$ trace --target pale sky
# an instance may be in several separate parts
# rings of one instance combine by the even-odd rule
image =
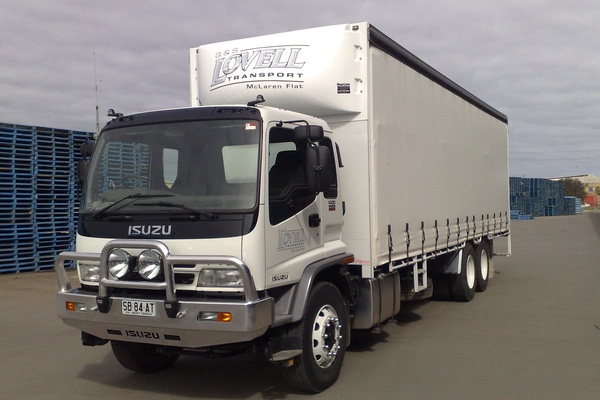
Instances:
[[[105,113],[109,107],[124,113],[189,105],[188,49],[199,45],[233,39],[343,23],[369,22],[426,62],[509,117],[510,176],[545,177],[585,174],[600,175],[600,1],[549,1],[527,0],[484,1],[402,0],[345,1],[335,0],[276,1],[196,0],[149,1],[133,0],[0,0],[0,122],[89,131],[94,131],[96,122],[95,105],[99,105],[101,126],[109,120]]]

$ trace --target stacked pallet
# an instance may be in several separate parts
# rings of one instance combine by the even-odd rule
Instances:
[[[527,178],[511,177],[509,181],[510,189],[511,216],[515,219],[527,219],[519,216],[529,216],[533,217],[544,216],[548,216],[571,215],[576,213],[576,207],[572,204],[572,200],[565,196],[564,182],[540,178]]]
[[[582,214],[583,212],[581,199],[578,198],[573,196],[566,196],[565,199],[565,214],[569,215]]]
[[[53,268],[54,259],[59,252],[73,249],[78,202],[75,180],[77,159],[79,159],[79,146],[90,137],[92,133],[39,127],[8,124],[0,124],[0,273],[10,273],[40,270]]]
[[[33,128],[25,126],[13,126],[7,127],[3,125],[0,128],[0,271],[16,272],[19,266],[25,270],[32,270],[37,267],[35,242],[36,238],[34,209],[35,203],[35,195],[33,178],[35,173],[33,161],[35,157],[33,134]]]
[[[544,204],[544,216],[553,216],[564,215],[565,207],[565,195],[564,182],[544,179],[541,196]]]
[[[528,214],[522,214],[521,211],[517,210],[511,210],[510,213],[510,217],[512,221],[512,219],[521,220],[527,220],[534,219],[533,216],[532,216]]]
[[[523,215],[530,216],[531,212],[530,201],[531,197],[530,192],[530,181],[529,179],[514,177],[510,177],[509,180],[511,215],[512,219],[517,219],[518,216]]]

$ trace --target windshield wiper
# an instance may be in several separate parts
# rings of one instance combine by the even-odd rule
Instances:
[[[129,199],[134,199],[127,203],[123,204],[121,208],[127,205],[132,203],[138,199],[143,198],[169,197],[175,196],[172,194],[151,194],[135,193],[137,194],[132,194],[124,197],[105,207],[93,214],[93,219],[100,219],[104,217],[108,211],[112,209],[118,205]]]
[[[157,202],[145,203],[139,203],[138,206],[153,206],[168,207],[179,208],[188,211],[194,215],[200,217],[198,216],[203,216],[213,220],[218,218],[217,214],[209,212],[205,212],[199,211],[189,207],[182,204],[178,204],[170,202],[162,201]]]

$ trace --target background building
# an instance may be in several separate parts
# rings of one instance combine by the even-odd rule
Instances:
[[[596,208],[599,204],[599,200],[598,195],[600,192],[600,177],[595,176],[590,174],[582,175],[569,176],[550,178],[550,179],[555,181],[569,178],[578,180],[584,184],[585,190],[588,195],[585,199],[585,203]]]

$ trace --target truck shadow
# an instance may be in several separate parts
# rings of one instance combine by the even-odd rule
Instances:
[[[414,301],[406,301],[401,304],[401,308],[400,312],[396,317],[396,323],[401,326],[421,320],[423,318],[416,311],[422,307],[428,305],[432,300],[427,298],[426,300]]]
[[[280,369],[271,364],[260,354],[242,354],[230,358],[210,359],[187,356],[183,356],[168,370],[153,374],[141,374],[128,371],[117,362],[109,348],[105,347],[107,351],[102,362],[85,365],[79,374],[80,378],[107,387],[102,392],[111,393],[111,388],[127,390],[193,398],[236,399],[243,399],[259,395],[264,399],[284,399],[290,395],[297,393],[284,382]],[[382,330],[352,331],[352,343],[348,349],[349,353],[374,352],[391,337],[383,325]],[[428,301],[403,303],[401,311],[389,324],[400,326],[420,320],[421,316],[415,312]]]
[[[379,327],[371,330],[357,331],[352,331],[352,342],[348,350],[351,352],[366,352],[375,351],[375,348],[378,344],[387,342],[390,335],[385,329],[391,325],[402,326],[421,320],[423,318],[416,311],[423,306],[429,303],[430,300],[424,300],[420,301],[403,302],[399,313],[391,320]]]
[[[261,355],[254,354],[237,356],[229,358],[212,360],[187,356],[183,356],[168,370],[153,374],[141,374],[128,371],[118,364],[110,351],[102,362],[85,366],[79,374],[80,378],[111,388],[142,392],[162,394],[172,396],[195,398],[240,399],[252,397],[258,394],[265,399],[283,399],[293,392],[283,381],[280,370],[266,361]],[[111,392],[110,388],[106,390],[107,394]],[[120,390],[112,393],[121,393]]]

